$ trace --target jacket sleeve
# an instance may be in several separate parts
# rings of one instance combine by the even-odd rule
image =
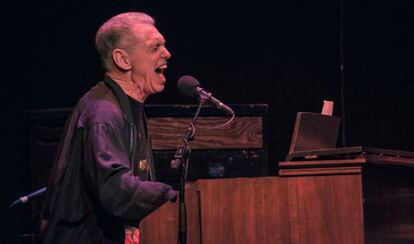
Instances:
[[[86,171],[85,175],[92,186],[92,190],[95,191],[96,197],[102,207],[113,215],[127,221],[135,220],[139,221],[144,217],[167,201],[175,197],[178,194],[170,186],[160,182],[141,181],[138,177],[133,175],[130,168],[129,155],[121,136],[121,133],[115,129],[110,124],[102,123],[93,123],[86,132],[87,137],[85,150],[92,162],[87,162]]]

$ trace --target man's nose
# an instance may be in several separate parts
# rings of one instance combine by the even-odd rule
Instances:
[[[167,59],[171,58],[171,54],[165,46],[164,45],[164,49],[162,53],[162,57],[166,59]]]

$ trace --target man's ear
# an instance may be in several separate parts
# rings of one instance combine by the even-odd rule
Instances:
[[[128,53],[125,51],[121,49],[114,49],[112,52],[112,58],[114,63],[116,67],[125,71],[127,71],[131,69],[131,66]]]

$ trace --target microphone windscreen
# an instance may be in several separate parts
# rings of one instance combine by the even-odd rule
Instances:
[[[195,78],[191,76],[187,75],[183,76],[178,80],[177,87],[179,91],[185,95],[190,97],[194,97],[197,93],[197,92],[196,88],[200,85],[199,81]]]

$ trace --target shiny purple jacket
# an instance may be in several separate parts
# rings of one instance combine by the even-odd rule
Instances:
[[[108,81],[99,83],[83,96],[74,109],[66,124],[48,184],[45,203],[42,213],[42,225],[39,239],[39,243],[124,243],[124,229],[126,225],[136,226],[147,215],[167,201],[175,197],[176,193],[170,186],[163,183],[146,181],[133,174],[134,163],[139,159],[135,151],[139,151],[140,145],[133,122],[129,120],[122,102],[127,97],[116,83],[109,80],[112,85],[108,85]],[[119,93],[113,90],[114,85]]]

